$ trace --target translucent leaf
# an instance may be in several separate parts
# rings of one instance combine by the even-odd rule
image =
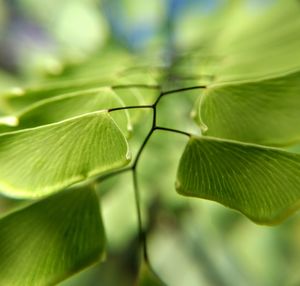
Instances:
[[[285,145],[300,141],[300,132],[299,128],[300,120],[300,88],[299,84],[300,76],[300,72],[276,78],[257,82],[213,87],[206,90],[204,95],[198,103],[198,113],[200,124],[203,128],[204,134],[217,137],[267,145]]]
[[[141,68],[137,69],[130,69],[114,74],[109,75],[101,73],[97,75],[87,76],[82,77],[76,75],[65,78],[61,77],[46,83],[34,86],[23,87],[13,87],[0,95],[0,105],[1,109],[8,114],[20,112],[29,107],[33,104],[43,100],[57,96],[61,96],[68,93],[78,92],[82,92],[93,89],[104,87],[114,89],[115,86],[126,85],[157,85],[159,80],[163,76],[158,71],[145,68]],[[139,93],[143,96],[143,91]]]
[[[95,193],[90,189],[87,188],[83,189],[73,189],[54,195],[8,215],[0,219],[0,284],[15,286],[53,285],[104,257],[105,238],[102,220],[100,216],[98,199]]]
[[[157,89],[153,88],[143,88],[139,87],[137,88],[118,88],[114,89],[115,92],[124,102],[126,106],[135,106],[151,104],[154,102],[156,97],[158,96],[159,92]],[[145,109],[131,109],[127,111],[129,113],[130,117],[130,121],[133,125],[138,122],[138,121],[143,120],[143,116],[145,115],[147,110]]]
[[[127,106],[135,106],[144,105],[144,101],[140,91],[138,90],[140,89],[126,89],[128,88],[124,89],[115,90],[116,94],[120,95],[121,98],[124,99],[124,105]],[[145,110],[141,109],[130,109],[126,110],[126,112],[129,116],[130,120],[130,123],[128,120],[128,126],[127,130],[129,130],[129,131],[133,129],[132,125],[133,125],[141,119],[141,116]],[[116,116],[121,116],[117,114],[120,112],[111,115]],[[119,121],[118,125],[123,121]]]
[[[1,192],[9,196],[16,197],[35,197],[42,196],[57,191],[77,182],[84,180],[89,177],[120,167],[128,163],[129,158],[127,142],[120,130],[106,111],[96,112],[40,127],[13,132],[0,135],[0,188]]]
[[[300,58],[297,52],[300,48],[300,38],[298,37],[300,29],[300,17],[299,19],[300,7],[298,1],[290,1],[278,0],[265,7],[263,5],[255,4],[250,5],[249,1],[238,1],[242,4],[226,19],[227,23],[222,33],[220,33],[215,43],[215,54],[222,57],[222,59],[216,70],[216,82],[222,82],[255,79],[268,76],[268,77],[287,72],[298,70],[300,67]]]
[[[239,211],[247,216],[256,223],[269,224],[279,223],[299,207],[300,191],[300,155],[284,151],[279,149],[255,145],[204,137],[200,138],[192,137],[187,146],[181,159],[177,177],[176,187],[180,194],[212,200]]]
[[[72,93],[68,93],[60,96],[57,96],[43,100],[31,105],[27,108],[15,115],[18,125],[10,127],[0,125],[0,132],[5,132],[44,125],[64,120],[73,117],[96,111],[98,111],[111,108],[124,106],[123,102],[114,92],[111,88],[107,87],[102,87],[104,88],[92,89]],[[128,111],[124,110],[124,111],[115,112],[113,116],[120,128],[125,132],[131,128],[129,118]],[[12,117],[0,117],[0,119],[8,119]]]
[[[108,86],[112,83],[112,78],[98,78],[81,79],[71,80],[63,80],[55,82],[51,82],[35,86],[23,87],[14,87],[9,90],[1,95],[2,106],[5,105],[7,112],[19,112],[26,108],[30,105],[42,100],[67,93],[83,91],[87,89],[97,88],[101,87]]]
[[[299,35],[300,27],[300,6],[298,1],[290,1],[278,0],[266,2],[262,1],[226,1],[226,5],[220,5],[220,9],[215,9],[211,12],[202,13],[196,9],[194,9],[196,16],[194,22],[189,24],[189,27],[200,27],[196,30],[200,37],[194,39],[193,45],[198,47],[184,58],[188,60],[182,60],[182,72],[190,74],[197,75],[201,82],[207,82],[204,78],[209,78],[212,83],[219,83],[243,81],[252,81],[264,78],[270,78],[285,73],[294,72],[300,69],[300,58],[298,52],[300,48],[300,39]],[[189,34],[181,31],[181,34]]]

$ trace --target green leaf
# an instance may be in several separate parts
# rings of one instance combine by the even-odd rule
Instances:
[[[157,72],[141,68],[133,71],[125,70],[117,74],[109,75],[103,74],[80,77],[76,76],[67,78],[59,78],[46,83],[34,86],[23,87],[14,87],[0,95],[0,105],[1,109],[8,114],[19,112],[21,112],[25,109],[30,108],[31,105],[40,101],[69,93],[82,92],[99,88],[110,88],[114,89],[115,86],[126,85],[157,85],[161,75]]]
[[[105,238],[102,220],[100,216],[98,199],[93,190],[86,188],[72,189],[52,196],[37,202],[29,206],[3,217],[0,221],[0,285],[20,286],[53,285],[104,257]]]
[[[183,195],[198,197],[215,201],[241,212],[255,222],[263,224],[272,224],[279,223],[299,207],[300,197],[300,155],[291,153],[278,149],[255,145],[204,137],[198,138],[193,136],[189,142],[180,161],[176,185],[178,192]]]
[[[269,3],[260,3],[256,1],[229,1],[209,13],[206,10],[202,15],[195,9],[195,14],[194,21],[189,24],[185,34],[183,30],[179,35],[188,35],[191,28],[198,27],[197,31],[198,37],[193,37],[193,46],[198,45],[197,51],[192,51],[190,55],[187,55],[187,61],[182,61],[183,72],[192,75],[197,75],[201,82],[208,82],[204,80],[208,77],[213,84],[246,81],[254,81],[263,78],[268,78],[287,73],[294,72],[300,69],[300,57],[298,52],[300,49],[300,39],[299,35],[300,25],[300,6],[298,1],[294,1],[276,0]],[[183,42],[182,37],[178,37],[178,41]]]
[[[61,80],[56,82],[54,81],[48,83],[35,86],[23,87],[25,88],[18,87],[14,87],[7,92],[1,95],[1,103],[8,113],[12,113],[19,112],[31,105],[39,101],[68,93],[75,92],[83,91],[89,89],[104,87],[110,85],[113,79],[111,78],[98,78],[81,79]]]
[[[299,12],[300,14],[300,7],[298,1],[289,1],[279,0],[265,8],[253,5],[252,7],[247,1],[240,1],[239,7],[226,19],[227,23],[215,42],[215,54],[222,57],[220,64],[216,69],[216,82],[223,82],[254,79],[268,76],[268,77],[300,69],[300,58],[297,52],[300,48],[300,38],[294,35],[299,35],[300,23]]]
[[[153,103],[159,94],[158,90],[154,88],[145,88],[137,87],[139,88],[134,87],[136,88],[118,88],[114,89],[114,92],[124,101],[125,105],[126,106],[130,106],[149,105]],[[138,122],[143,120],[143,116],[148,113],[146,113],[146,109],[130,109],[126,111],[130,114],[129,115],[130,121],[133,125]],[[119,121],[118,124],[119,126]]]
[[[300,76],[300,72],[297,72],[277,78],[257,82],[231,85],[218,86],[207,89],[198,104],[198,113],[200,124],[204,128],[203,132],[205,135],[241,141],[275,146],[291,144],[300,140],[300,132],[299,128],[300,120],[300,96],[299,98],[300,88],[299,84]]]
[[[129,159],[128,146],[123,134],[114,122],[108,112],[103,111],[101,112],[96,112],[40,127],[13,132],[0,135],[0,191],[8,196],[28,198],[42,196],[63,189],[72,184],[86,179],[90,177],[122,166],[128,163]]]
[[[84,114],[111,108],[124,106],[123,102],[110,87],[101,87],[103,88],[93,89],[71,93],[69,93],[39,101],[20,112],[15,115],[15,119],[18,125],[14,126],[10,126],[0,125],[0,132],[7,132],[49,124],[64,120],[73,117]],[[131,129],[128,112],[126,109],[122,111],[116,112],[112,115],[115,120],[124,133]],[[3,119],[12,118],[12,116],[1,117]]]

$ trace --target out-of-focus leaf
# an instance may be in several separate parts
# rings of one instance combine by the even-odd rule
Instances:
[[[55,15],[55,22],[53,19],[49,19],[49,27],[58,40],[61,46],[65,51],[65,55],[66,59],[70,54],[74,53],[74,57],[83,53],[90,53],[97,50],[105,41],[107,37],[107,28],[106,23],[101,14],[101,10],[97,8],[97,3],[92,1],[73,1],[71,2],[68,1],[64,2],[59,2],[56,8]]]
[[[103,77],[103,75],[111,75],[118,74],[127,68],[133,65],[133,56],[126,50],[114,45],[109,44],[105,47],[96,53],[82,61],[77,61],[69,63],[64,69],[60,77],[65,79],[80,78],[90,78]]]
[[[198,116],[205,135],[229,139],[266,145],[285,145],[296,142],[300,140],[300,132],[299,128],[300,120],[300,87],[299,83],[300,77],[300,72],[289,74],[278,78],[250,83],[231,85],[227,85],[208,88],[205,93],[198,102]]]
[[[266,5],[259,4],[257,1],[229,1],[228,6],[221,7],[221,13],[217,8],[215,11],[198,16],[209,20],[203,23],[195,21],[193,27],[197,26],[204,31],[196,42],[199,46],[198,50],[183,58],[182,65],[184,71],[198,76],[200,81],[209,76],[211,82],[214,84],[242,81],[252,81],[264,78],[274,77],[277,75],[296,71],[300,69],[300,57],[298,52],[300,48],[300,20],[299,16],[300,10],[300,6],[298,1],[289,1],[279,0],[273,1]],[[209,26],[213,21],[212,28]]]
[[[82,57],[95,51],[105,43],[107,36],[107,25],[96,2],[92,1],[67,1],[63,2],[54,0],[48,3],[41,3],[40,1],[32,0],[20,1],[19,4],[25,13],[32,19],[38,22],[43,28],[47,29],[47,31],[59,46],[59,56],[64,59],[69,60],[78,57]]]
[[[162,75],[159,72],[141,68],[137,70],[125,70],[116,74],[104,74],[94,75],[90,77],[75,77],[59,78],[50,82],[34,86],[29,86],[24,88],[18,87],[14,87],[7,91],[2,93],[0,97],[1,103],[0,107],[8,114],[20,112],[37,102],[43,100],[68,93],[75,92],[104,87],[114,88],[114,86],[127,85],[149,85],[154,86],[158,85]]]
[[[65,94],[60,96],[57,96],[43,100],[31,105],[26,109],[21,112],[16,114],[15,117],[18,125],[10,127],[8,126],[0,126],[0,132],[5,132],[34,127],[53,123],[84,114],[116,107],[121,107],[125,105],[120,98],[115,93],[112,89],[108,87],[104,88],[94,89]],[[124,110],[123,111],[115,112],[112,116],[125,134],[131,127],[129,119],[128,111]],[[2,117],[2,119],[7,119],[13,117]],[[5,125],[14,125],[9,122]],[[5,124],[5,121],[1,123]]]
[[[87,89],[100,88],[100,87],[109,86],[112,82],[112,78],[94,78],[90,79],[81,79],[71,80],[55,81],[44,84],[22,88],[20,87],[14,87],[1,95],[1,100],[7,112],[10,113],[19,112],[26,108],[30,105],[42,100],[43,100],[68,93],[75,92],[83,91]]]
[[[38,197],[63,189],[72,184],[86,179],[97,174],[109,171],[113,169],[127,164],[130,158],[128,151],[128,146],[123,134],[114,122],[108,112],[103,111],[101,112],[96,112],[55,123],[43,126],[4,134],[0,136],[0,191],[8,196],[17,197]]]
[[[295,211],[299,207],[300,191],[300,156],[283,150],[255,145],[204,137],[200,138],[192,137],[187,146],[181,159],[177,177],[176,187],[179,193],[183,195],[198,197],[215,201],[241,212],[257,223],[266,224],[273,224],[278,223]]]
[[[114,90],[117,95],[124,101],[126,107],[127,106],[128,106],[151,105],[159,95],[159,88],[154,86],[151,88],[147,87],[143,87],[121,88],[115,88]],[[147,110],[145,109],[129,109],[128,112],[130,116],[130,121],[133,125],[139,121],[139,120],[143,120],[143,115],[145,115]]]
[[[15,78],[10,74],[0,69],[0,94],[4,92],[12,86],[14,86],[18,84],[18,80]],[[1,100],[0,102],[0,106],[1,110],[3,109]]]
[[[121,77],[122,75],[121,82],[135,84],[154,85],[158,85],[162,80],[164,75],[164,71],[157,68],[143,67],[133,67],[135,68],[130,68],[126,69],[122,72],[120,73]]]
[[[127,106],[135,106],[144,105],[145,103],[144,98],[142,93],[144,89],[138,88],[122,88],[120,89],[114,89],[115,93],[124,101],[126,107]],[[130,119],[133,123],[140,119],[143,110],[139,109],[132,109],[127,111],[130,115]]]
[[[15,286],[53,285],[104,257],[105,238],[103,225],[99,210],[99,206],[98,199],[94,191],[88,188],[82,188],[65,191],[42,200],[22,209],[3,217],[0,221],[0,284]]]
[[[289,1],[279,0],[265,8],[259,7],[252,7],[244,1],[240,1],[241,8],[236,11],[231,17],[227,19],[228,23],[218,38],[215,44],[216,50],[215,54],[222,55],[222,59],[215,76],[217,82],[232,81],[254,79],[294,71],[300,68],[300,58],[297,52],[300,47],[300,38],[298,37],[300,29],[300,17],[299,19],[300,7],[298,1]]]

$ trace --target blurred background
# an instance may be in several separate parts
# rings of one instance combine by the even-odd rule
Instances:
[[[228,0],[88,0],[43,1],[37,0],[1,0],[0,5],[0,92],[18,92],[20,86],[64,81],[76,78],[112,77],[116,74],[135,68],[151,67],[149,81],[153,81],[153,73],[161,72],[174,64],[174,59],[199,46],[200,39],[211,40],[207,31],[212,31],[220,11],[236,2]],[[246,285],[253,286],[300,285],[300,216],[295,215],[279,226],[269,227],[255,225],[240,214],[213,202],[181,197],[176,192],[174,186],[177,164],[186,142],[180,135],[157,133],[151,140],[143,155],[138,169],[144,218],[148,233],[150,260],[155,271],[167,285],[175,286]],[[130,173],[100,183],[98,189],[102,198],[101,202],[108,243],[107,260],[79,273],[60,285],[66,286],[123,285],[133,285],[137,275],[137,221]],[[190,115],[195,100],[200,92],[190,92],[183,97],[179,95],[163,100],[159,108],[159,121],[162,126],[180,128],[195,133],[199,132]],[[135,134],[131,140],[133,151],[138,147],[151,123],[151,114],[145,113],[141,119],[135,122]],[[244,0],[244,4],[254,17],[258,11],[265,11],[275,4],[276,0]],[[0,206],[3,214],[20,203],[1,197]],[[137,69],[132,80],[145,80],[145,74]],[[186,84],[190,85],[199,80],[188,75]],[[150,99],[157,95],[147,94]],[[177,86],[175,78],[171,84]],[[179,69],[186,71],[186,66]]]

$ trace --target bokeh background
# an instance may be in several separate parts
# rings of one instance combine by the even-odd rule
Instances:
[[[150,66],[161,71],[170,66],[175,56],[198,47],[200,39],[207,36],[207,31],[214,28],[212,19],[222,7],[231,5],[234,1],[226,0],[76,0],[52,1],[28,0],[1,0],[0,5],[0,92],[6,92],[20,86],[71,79],[75,77],[104,76],[115,74],[128,68]],[[263,286],[300,285],[300,216],[296,214],[279,226],[269,227],[256,225],[240,214],[213,202],[181,197],[175,192],[174,183],[178,161],[186,142],[180,135],[158,133],[154,136],[142,157],[138,172],[140,181],[144,219],[147,223],[150,258],[154,269],[167,285],[176,286],[187,285],[191,286],[206,285],[229,286],[236,285]],[[64,286],[133,285],[137,274],[137,221],[130,173],[100,183],[98,191],[102,198],[101,203],[108,241],[107,260],[80,273],[60,284]],[[196,90],[183,97],[179,94],[163,100],[159,108],[159,120],[163,126],[180,128],[194,132],[199,132],[190,115],[195,99],[199,95]],[[146,113],[135,125],[136,135],[130,140],[133,148],[137,148],[151,123],[151,114]],[[244,0],[245,4],[253,14],[270,8],[277,0]],[[1,212],[4,213],[21,204],[3,197],[0,203]],[[146,76],[137,71],[136,78]],[[190,79],[187,84],[192,84],[194,80]]]

